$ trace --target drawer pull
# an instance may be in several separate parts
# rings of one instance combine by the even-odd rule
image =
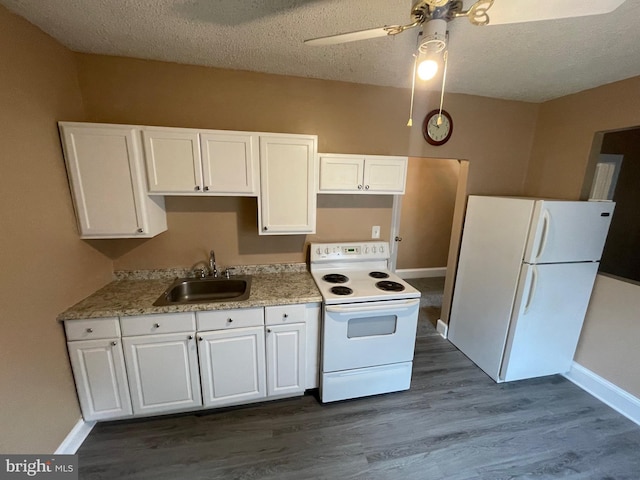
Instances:
[[[86,331],[88,333],[93,333],[93,329],[91,328],[87,328]]]
[[[155,323],[153,326],[155,327],[153,328],[159,328],[160,326],[160,324],[159,323]]]
[[[288,318],[288,314],[284,313],[283,316],[283,318]]]
[[[227,320],[230,324],[231,322],[232,324],[233,320],[232,318],[228,318]]]

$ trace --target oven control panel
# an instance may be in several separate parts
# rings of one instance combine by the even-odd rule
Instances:
[[[390,254],[388,242],[376,241],[378,242],[356,242],[334,243],[311,243],[310,259],[312,263],[320,261],[349,260],[374,260],[388,259]]]

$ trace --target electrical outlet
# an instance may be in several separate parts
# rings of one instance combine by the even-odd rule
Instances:
[[[372,229],[372,239],[379,239],[380,237],[380,226],[373,226]]]

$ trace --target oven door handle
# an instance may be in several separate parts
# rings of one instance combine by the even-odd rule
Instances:
[[[399,310],[403,310],[411,308],[419,304],[420,300],[418,299],[408,300],[399,302],[391,301],[380,302],[374,305],[358,304],[352,304],[348,306],[325,306],[325,311],[332,313],[349,313],[369,311],[392,311],[396,312]]]

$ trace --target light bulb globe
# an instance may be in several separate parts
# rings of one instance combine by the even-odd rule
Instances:
[[[438,70],[438,63],[434,60],[428,59],[423,61],[418,65],[417,70],[418,77],[422,80],[429,80],[435,77]]]

